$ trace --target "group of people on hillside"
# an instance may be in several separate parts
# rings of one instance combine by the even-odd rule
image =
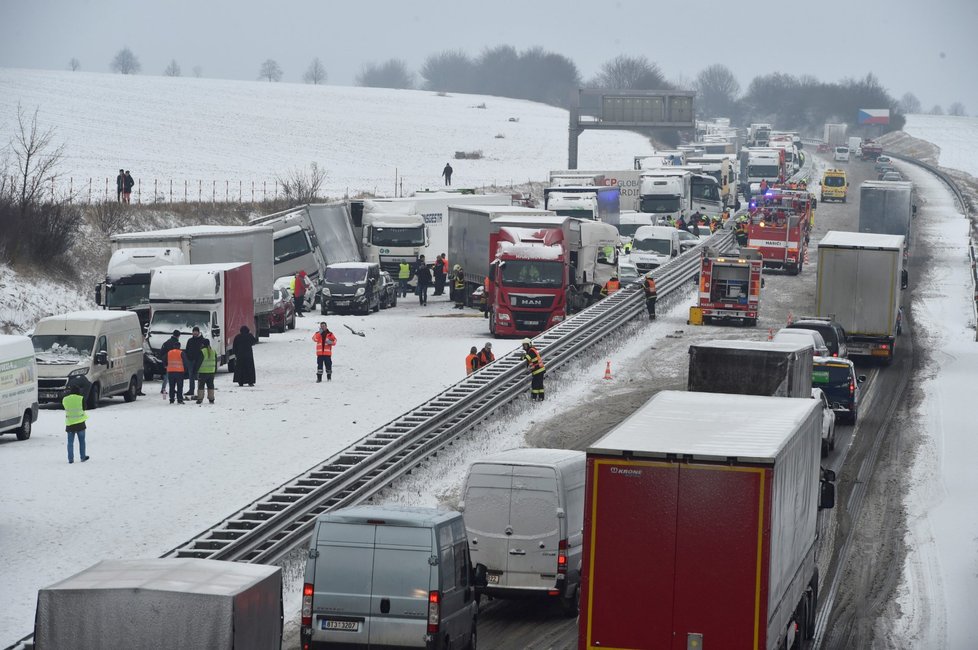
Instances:
[[[117,183],[117,201],[123,203],[129,204],[130,202],[132,190],[135,184],[135,181],[131,175],[129,170],[120,169],[116,179]]]

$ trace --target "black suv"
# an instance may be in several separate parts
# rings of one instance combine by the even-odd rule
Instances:
[[[810,317],[804,317],[791,323],[787,328],[798,328],[814,330],[820,333],[828,349],[828,355],[832,357],[847,358],[848,354],[845,330],[836,322],[830,318]]]
[[[852,424],[856,424],[861,393],[861,385],[867,378],[863,375],[857,375],[853,363],[847,359],[827,357],[814,357],[812,382],[813,388],[820,388],[825,395],[833,411],[835,411],[839,420],[845,420]]]

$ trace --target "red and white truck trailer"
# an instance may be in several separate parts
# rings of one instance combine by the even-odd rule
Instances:
[[[703,254],[699,282],[698,304],[694,309],[699,310],[703,322],[736,320],[746,325],[755,326],[759,315],[763,260],[757,250],[746,248],[720,253],[708,248]]]
[[[834,507],[834,473],[820,469],[822,406],[813,399],[663,391],[588,449],[578,647],[582,649],[672,649],[777,650],[790,648],[798,638],[813,638],[818,589],[819,509]]]

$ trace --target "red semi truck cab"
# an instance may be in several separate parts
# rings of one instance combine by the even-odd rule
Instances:
[[[489,277],[490,281],[488,300],[494,316],[491,320],[494,334],[498,336],[533,336],[563,321],[567,313],[568,259],[562,230],[554,228],[525,228],[505,226],[490,235],[490,250],[494,255]]]
[[[789,647],[797,636],[813,637],[817,597],[818,509],[834,505],[834,476],[819,469],[822,408],[812,399],[662,391],[587,451],[584,530],[578,648],[590,650],[722,648],[726,650],[772,650]]]
[[[701,311],[704,322],[734,319],[751,326],[756,325],[759,313],[763,262],[760,253],[753,249],[748,248],[720,253],[708,250],[703,253],[699,283],[698,306]]]

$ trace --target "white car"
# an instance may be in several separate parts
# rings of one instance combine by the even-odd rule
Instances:
[[[821,402],[823,407],[821,456],[826,457],[830,450],[834,450],[835,446],[835,433],[836,415],[830,405],[826,396],[820,388],[812,388],[812,398]]]
[[[702,241],[708,238],[713,233],[710,233],[709,226],[700,226],[700,236],[698,237],[693,233],[683,230],[679,230],[680,249],[683,253],[699,244]]]
[[[848,147],[844,146],[838,146],[834,148],[834,154],[833,158],[835,162],[849,162],[850,158],[850,151]]]

